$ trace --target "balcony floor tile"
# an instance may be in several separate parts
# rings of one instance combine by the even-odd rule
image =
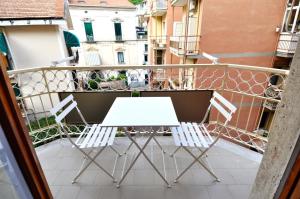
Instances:
[[[172,188],[167,188],[165,184],[142,155],[137,163],[129,173],[119,189],[117,189],[111,179],[96,166],[93,163],[78,180],[76,184],[71,183],[81,165],[83,158],[80,152],[73,148],[67,139],[57,140],[36,148],[37,153],[54,198],[75,198],[126,199],[143,198],[182,199],[205,198],[209,199],[218,198],[248,198],[262,157],[262,155],[245,148],[221,139],[217,145],[210,150],[208,154],[208,159],[214,171],[222,181],[217,183],[213,177],[196,163],[177,183],[173,183],[173,180],[176,176],[176,172],[173,159],[167,154],[165,156],[167,178],[172,184]],[[157,166],[161,173],[163,173],[162,158],[162,154],[158,147],[151,144],[146,150],[150,158]],[[108,170],[111,171],[115,158],[115,154],[111,149],[107,149],[102,156],[95,159]],[[178,164],[180,170],[189,164],[192,160],[185,151],[182,150],[176,155]],[[172,137],[158,137],[158,140],[167,151],[169,153],[175,150]],[[130,143],[126,137],[116,139],[115,146],[119,151],[124,151]],[[122,166],[125,156],[122,156],[119,160],[115,172],[115,176],[119,179],[122,172]],[[138,138],[138,143],[145,143],[146,137]],[[129,155],[128,160],[132,159],[134,155]],[[131,150],[137,152],[134,146]],[[200,152],[194,150],[195,155]]]

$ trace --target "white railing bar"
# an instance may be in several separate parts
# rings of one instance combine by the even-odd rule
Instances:
[[[114,70],[121,69],[119,70],[134,69],[155,69],[182,68],[197,68],[208,67],[212,68],[221,67],[235,68],[247,70],[252,70],[256,71],[274,73],[287,75],[289,74],[289,70],[278,69],[265,67],[252,66],[248,65],[228,64],[167,64],[163,65],[121,65],[123,66],[117,65],[109,65],[87,66],[59,66],[53,67],[50,66],[31,68],[14,70],[8,71],[9,76],[10,75],[29,72],[34,72],[42,70],[71,70],[69,71],[76,70],[98,70],[102,69],[103,70]]]

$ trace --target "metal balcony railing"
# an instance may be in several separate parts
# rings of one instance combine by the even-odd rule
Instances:
[[[146,1],[144,2],[140,3],[142,4],[137,5],[137,7],[136,12],[138,16],[142,16],[147,14],[149,7],[148,9],[148,5]]]
[[[29,130],[34,145],[38,145],[60,137],[59,128],[52,117],[50,117],[49,110],[57,103],[61,94],[68,95],[68,93],[77,93],[81,95],[86,95],[85,99],[90,99],[90,95],[97,93],[111,93],[112,91],[125,92],[136,92],[137,89],[143,92],[175,91],[179,93],[187,90],[201,92],[213,91],[216,90],[229,100],[234,103],[238,109],[223,135],[229,139],[262,152],[264,151],[268,138],[260,135],[256,133],[259,126],[259,122],[262,113],[261,110],[267,102],[280,102],[277,96],[266,95],[271,81],[276,76],[277,79],[281,79],[280,84],[272,85],[278,87],[280,91],[284,90],[286,80],[288,75],[288,71],[284,70],[260,67],[226,64],[195,64],[193,65],[170,65],[110,66],[78,67],[72,66],[42,67],[8,71],[17,100]],[[221,116],[217,114],[211,114],[209,118],[209,128],[217,128],[223,125],[223,120]],[[69,123],[66,121],[72,134],[76,134],[81,127],[80,124]]]
[[[200,50],[199,44],[200,38],[199,34],[198,36],[174,36],[170,37],[170,50],[172,53],[180,56],[181,55],[192,55],[199,54]]]
[[[115,35],[116,41],[123,41],[122,35]]]
[[[277,51],[277,56],[286,57],[293,57],[294,54],[296,49],[299,38],[299,34],[293,34],[281,33],[278,44]]]
[[[150,36],[149,39],[150,37],[150,42],[152,46],[153,49],[166,49],[167,41],[167,36]]]
[[[150,4],[150,14],[153,16],[161,16],[165,14],[166,14],[167,10],[167,1],[165,0],[153,0]]]

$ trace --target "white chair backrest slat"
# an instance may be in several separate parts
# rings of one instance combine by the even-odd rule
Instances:
[[[226,119],[227,120],[231,120],[231,113],[226,110],[225,110],[213,97],[210,101],[213,107],[215,107]]]
[[[61,122],[65,117],[65,116],[71,112],[77,105],[77,102],[73,101],[72,104],[67,107],[61,114],[57,115],[55,119],[57,123],[61,123]]]
[[[74,99],[73,95],[70,95],[63,100],[56,106],[50,110],[50,112],[53,116],[54,115],[59,111],[67,104]]]
[[[231,112],[235,112],[237,109],[234,105],[218,93],[216,91],[215,93],[214,91],[213,96],[216,98],[228,108]]]

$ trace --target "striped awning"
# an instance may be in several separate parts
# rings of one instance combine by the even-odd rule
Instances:
[[[66,44],[67,47],[79,47],[80,45],[79,38],[78,40],[77,36],[72,33],[67,31],[63,31],[64,37]]]

